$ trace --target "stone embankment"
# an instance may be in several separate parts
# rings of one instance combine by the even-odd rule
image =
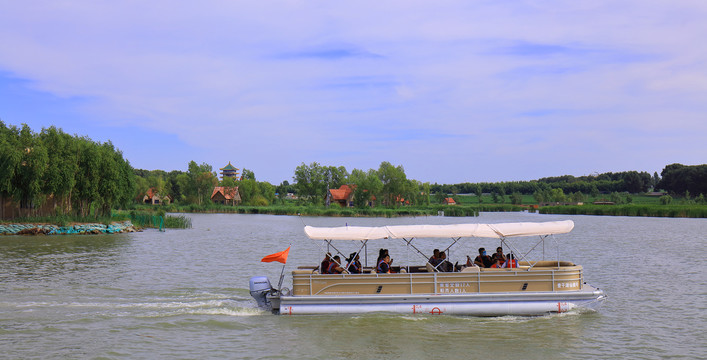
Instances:
[[[0,235],[46,235],[69,234],[108,234],[130,232],[134,232],[138,231],[129,220],[124,222],[114,222],[109,225],[101,224],[79,224],[68,226],[60,226],[45,224],[0,224]]]

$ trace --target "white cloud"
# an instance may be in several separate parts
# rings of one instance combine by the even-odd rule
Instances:
[[[704,124],[707,79],[705,7],[701,2],[652,3],[640,2],[455,2],[287,2],[250,4],[215,1],[180,7],[170,2],[95,2],[79,5],[15,2],[4,5],[0,18],[0,41],[8,51],[0,51],[0,70],[31,81],[33,88],[60,96],[86,98],[83,109],[104,124],[174,134],[190,146],[212,153],[214,167],[233,153],[273,183],[288,178],[298,163],[316,161],[361,168],[376,167],[383,160],[403,164],[413,178],[435,182],[486,181],[547,176],[582,170],[582,164],[614,170],[618,168],[654,171],[667,164],[660,150],[645,145],[666,140],[665,131],[641,131],[670,125],[685,133],[691,141],[668,141],[687,163],[706,158]],[[214,141],[225,134],[228,141]]]

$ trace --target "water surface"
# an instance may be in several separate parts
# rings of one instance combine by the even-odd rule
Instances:
[[[151,358],[318,359],[343,358],[359,359],[402,358],[408,359],[505,357],[531,359],[640,358],[703,358],[707,356],[705,327],[707,300],[706,259],[707,219],[644,218],[576,216],[517,213],[483,213],[477,218],[428,217],[387,219],[329,218],[228,214],[192,215],[194,229],[111,235],[0,237],[0,358]],[[586,282],[604,289],[609,297],[599,312],[572,313],[542,317],[511,317],[481,318],[454,316],[419,316],[387,314],[285,317],[271,315],[258,310],[248,292],[248,278],[254,275],[267,275],[275,283],[282,268],[278,263],[261,263],[259,258],[292,245],[287,271],[299,265],[315,265],[322,259],[320,243],[306,238],[302,230],[303,224],[324,226],[478,222],[545,221],[573,219],[576,227],[572,233],[555,237],[561,245],[561,258],[584,265]],[[404,245],[385,243],[398,264],[407,262]],[[469,245],[468,254],[474,254],[477,247],[495,248],[497,241],[486,239]],[[465,258],[460,248],[450,256],[453,261]],[[437,243],[421,242],[420,247],[429,252]],[[355,250],[352,244],[341,249],[346,254]],[[370,246],[371,257],[378,250]]]

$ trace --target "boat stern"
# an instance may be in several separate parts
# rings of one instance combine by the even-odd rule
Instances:
[[[260,308],[271,310],[273,309],[271,301],[269,295],[273,290],[273,289],[269,280],[266,276],[255,276],[250,278],[249,284],[250,292],[251,296],[255,299],[258,306]]]

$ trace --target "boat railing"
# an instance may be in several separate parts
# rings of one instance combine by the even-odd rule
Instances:
[[[432,294],[543,291],[566,291],[579,290],[583,281],[582,266],[574,266],[546,268],[479,269],[481,271],[445,273],[447,272],[379,274],[375,273],[353,274],[318,274],[308,270],[293,270],[293,294],[298,295],[333,295],[356,294]]]

